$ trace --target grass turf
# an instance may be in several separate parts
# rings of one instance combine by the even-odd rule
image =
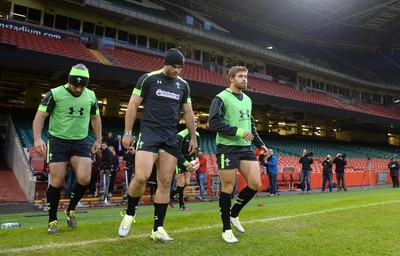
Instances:
[[[139,206],[136,222],[132,227],[129,235],[125,238],[118,237],[117,230],[122,218],[120,214],[121,208],[99,209],[90,209],[85,213],[77,214],[78,227],[74,230],[68,228],[62,212],[58,212],[60,235],[47,235],[47,216],[27,217],[31,213],[9,214],[0,215],[0,223],[16,221],[22,224],[21,228],[0,230],[0,255],[163,255],[326,255],[399,255],[400,243],[397,242],[400,206],[400,190],[391,188],[378,188],[366,190],[355,190],[346,192],[316,193],[305,195],[295,194],[271,198],[263,197],[253,199],[240,214],[241,223],[247,231],[244,235],[233,230],[239,240],[239,244],[226,244],[221,237],[222,227],[219,212],[218,202],[203,202],[187,204],[191,211],[185,212],[169,208],[165,222],[165,228],[175,240],[167,245],[150,240],[150,234],[153,224],[153,206]],[[265,204],[262,208],[257,204]]]

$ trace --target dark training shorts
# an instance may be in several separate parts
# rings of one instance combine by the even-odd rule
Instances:
[[[181,164],[179,160],[178,163],[176,167],[176,174],[184,173],[188,171],[186,167],[187,166],[184,166],[182,162]]]
[[[140,133],[136,148],[137,151],[146,151],[156,153],[162,152],[164,151],[168,153],[177,158],[179,157],[180,151],[178,147],[178,143],[177,136],[170,137],[166,137],[166,138],[159,135],[153,135]]]
[[[66,140],[62,139],[49,135],[49,139],[47,147],[48,148],[47,153],[47,163],[58,162],[68,162],[72,156],[86,157],[90,158],[90,152],[91,146],[88,137],[80,140]]]
[[[219,167],[219,169],[230,169],[239,168],[241,159],[242,160],[253,161],[257,161],[257,159],[253,151],[248,151],[244,152],[236,153],[218,154],[216,155],[217,159],[217,163]]]

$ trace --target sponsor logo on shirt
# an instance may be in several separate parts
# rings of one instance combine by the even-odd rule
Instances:
[[[172,92],[165,91],[161,89],[159,89],[156,91],[156,95],[162,97],[170,98],[173,99],[178,100],[180,99],[180,95]]]

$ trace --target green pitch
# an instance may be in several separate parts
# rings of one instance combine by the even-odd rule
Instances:
[[[307,195],[294,194],[276,197],[256,197],[245,207],[240,216],[241,222],[247,233],[241,234],[233,230],[239,240],[239,244],[226,244],[221,237],[222,228],[217,201],[192,203],[187,204],[191,211],[184,212],[169,207],[164,227],[174,240],[171,244],[164,244],[152,241],[149,236],[153,225],[153,206],[139,206],[136,221],[133,225],[129,235],[125,238],[118,237],[118,227],[122,218],[120,214],[121,208],[83,210],[77,215],[78,227],[74,230],[68,229],[63,212],[58,212],[60,235],[47,235],[47,216],[25,217],[39,213],[0,214],[0,223],[17,221],[22,224],[21,228],[0,230],[0,255],[171,255],[331,255],[399,255],[400,251],[399,234],[400,190],[391,188],[375,188],[366,190],[355,190],[346,192],[314,193]],[[257,206],[262,203],[266,206]]]

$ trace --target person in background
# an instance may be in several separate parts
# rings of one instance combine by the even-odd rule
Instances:
[[[337,183],[338,190],[336,191],[341,191],[343,187],[344,192],[345,191],[347,191],[345,180],[345,165],[347,165],[346,156],[346,154],[343,154],[343,155],[339,153],[335,158],[333,161],[333,162],[335,165],[335,171],[336,175]]]
[[[276,181],[278,174],[278,159],[277,157],[274,153],[273,149],[268,149],[267,156],[266,154],[267,162],[267,171],[269,176],[270,184],[270,194],[267,196],[275,196],[277,193],[277,186]]]
[[[393,186],[393,188],[399,188],[399,178],[398,180],[400,166],[399,162],[393,157],[392,157],[389,162],[388,167],[390,171],[390,175],[392,180]]]
[[[134,147],[135,146],[131,146],[128,151],[124,154],[123,160],[126,161],[127,173],[127,185],[128,187],[130,183],[133,175],[134,174],[135,164],[135,155],[136,151]]]
[[[96,150],[93,146],[91,149],[91,152],[92,168],[91,179],[89,185],[89,192],[88,196],[91,197],[93,197],[97,195],[97,192],[96,185],[99,175],[99,169],[101,157],[101,149]]]
[[[198,160],[200,164],[200,165],[196,172],[196,176],[198,184],[199,184],[200,192],[198,199],[198,200],[202,201],[206,200],[204,199],[205,191],[205,183],[207,176],[207,161],[206,156],[201,148],[198,148]]]
[[[301,192],[299,193],[303,194],[306,188],[305,188],[307,184],[307,194],[311,189],[311,185],[310,187],[311,179],[311,170],[312,172],[311,164],[313,164],[313,157],[312,159],[313,153],[311,152],[309,153],[308,154],[306,149],[303,149],[301,159],[300,157],[299,164],[300,162],[302,166],[301,177]]]
[[[181,153],[181,154],[178,158],[178,163],[176,167],[176,171],[175,175],[176,179],[176,186],[172,190],[170,196],[171,197],[170,204],[172,208],[174,207],[172,201],[174,200],[174,196],[178,193],[179,209],[182,211],[188,211],[189,209],[185,206],[184,201],[184,188],[190,184],[191,172],[188,171],[187,166],[190,162],[190,161],[195,160],[196,156],[195,154],[189,154],[190,140],[190,134],[187,128],[178,133],[178,143]],[[197,141],[199,141],[199,134],[200,133],[196,132]],[[195,121],[195,126],[197,130],[197,121]]]
[[[122,143],[122,139],[121,135],[117,135],[114,147],[115,147],[116,154],[119,156],[124,156],[125,151],[126,153],[126,148],[124,147]]]
[[[91,123],[96,140],[93,146],[97,150],[101,146],[102,132],[102,127],[100,113],[95,93],[87,87],[89,83],[89,70],[84,64],[77,64],[71,68],[68,77],[68,82],[64,85],[59,86],[48,91],[41,102],[34,118],[32,126],[34,137],[34,150],[41,155],[46,156],[50,171],[50,184],[47,190],[46,196],[48,205],[49,221],[47,230],[48,234],[59,234],[57,212],[60,199],[60,192],[62,183],[65,179],[68,161],[75,171],[77,182],[72,190],[70,203],[64,213],[67,219],[67,225],[71,228],[77,228],[77,223],[75,213],[75,208],[85,193],[90,180],[91,174],[90,141],[88,136],[89,132],[89,124]],[[42,138],[42,133],[45,121],[50,115],[47,145]]]
[[[332,192],[332,170],[333,164],[332,159],[330,155],[327,155],[325,159],[322,163],[323,168],[322,177],[323,175],[322,188],[322,192],[325,192],[326,184],[327,180],[328,182],[329,192]]]
[[[74,169],[69,165],[67,168],[67,177],[65,182],[64,193],[64,197],[66,198],[70,198],[71,196],[71,192],[73,188],[76,184],[76,178]]]
[[[108,198],[111,198],[114,190],[115,180],[116,175],[119,168],[119,159],[118,155],[117,155],[114,147],[112,146],[110,146],[108,147],[112,154],[112,170],[110,178],[109,188],[108,193]]]

